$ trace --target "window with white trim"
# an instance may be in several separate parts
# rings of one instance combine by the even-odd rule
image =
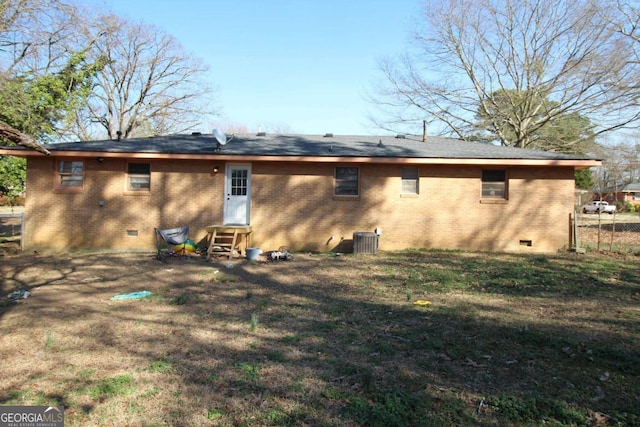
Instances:
[[[356,167],[335,167],[335,190],[334,194],[337,196],[359,196],[359,169]]]
[[[482,170],[482,198],[489,199],[507,199],[507,177],[506,170],[499,169]]]
[[[401,174],[401,194],[419,194],[419,173],[417,167],[403,167]]]
[[[150,191],[150,163],[128,163],[127,168],[127,191]]]

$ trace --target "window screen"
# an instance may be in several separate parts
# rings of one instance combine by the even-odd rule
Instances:
[[[150,163],[128,163],[128,190],[150,190]]]
[[[58,173],[59,177],[59,185],[63,187],[83,187],[84,166],[84,162],[80,161],[60,161]]]
[[[358,196],[359,180],[359,172],[358,168],[350,167],[336,167],[335,172],[335,196]]]
[[[418,167],[408,167],[406,168],[402,168],[401,189],[401,194],[418,194],[419,188],[419,184]]]
[[[482,170],[482,198],[499,198],[506,199],[506,170]]]

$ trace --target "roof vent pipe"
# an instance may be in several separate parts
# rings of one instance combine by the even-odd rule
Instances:
[[[117,141],[121,141],[122,131],[118,130],[116,133],[117,135]]]
[[[326,138],[330,138],[333,137],[333,133],[327,133],[323,136]]]
[[[425,120],[423,120],[423,133],[422,142],[426,142],[427,140],[427,121]]]

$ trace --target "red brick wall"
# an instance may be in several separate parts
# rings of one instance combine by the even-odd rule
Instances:
[[[480,203],[482,167],[460,166],[420,166],[420,195],[404,198],[400,193],[401,165],[360,164],[360,196],[356,198],[333,197],[334,164],[282,163],[252,163],[251,218],[253,244],[266,251],[285,246],[292,250],[328,251],[349,249],[353,233],[381,228],[380,249],[431,248],[503,251],[545,252],[556,251],[568,244],[568,215],[573,211],[574,193],[573,172],[572,168],[508,168],[508,202],[499,204]],[[28,248],[90,248],[145,249],[154,248],[153,229],[190,225],[192,240],[198,241],[205,237],[205,226],[222,222],[224,197],[224,162],[188,161],[151,160],[151,191],[146,194],[131,194],[125,190],[126,160],[106,158],[102,164],[94,158],[85,159],[85,186],[81,192],[68,193],[53,190],[55,158],[29,158],[25,223],[25,243]],[[220,166],[220,173],[213,174],[213,165]],[[531,241],[531,246],[523,246],[520,241]]]
[[[342,199],[333,197],[333,174],[335,165],[329,164],[310,166],[291,163],[287,164],[259,164],[253,166],[252,212],[253,240],[256,244],[269,249],[285,246],[298,249],[321,250],[334,250],[341,239],[350,240],[355,231],[371,232],[378,226],[382,229],[380,249],[437,248],[500,251],[529,251],[546,252],[558,250],[568,244],[568,215],[573,211],[574,195],[573,172],[571,168],[542,169],[530,168],[509,169],[509,200],[503,204],[480,203],[482,167],[420,166],[419,196],[403,197],[400,193],[401,165],[360,165],[360,197],[356,199]],[[521,246],[521,241],[531,241],[532,247]]]
[[[212,174],[213,164],[210,160],[185,162],[163,160],[151,160],[151,191],[135,193],[126,191],[126,159],[106,159],[101,164],[94,158],[85,159],[85,188],[79,192],[69,192],[54,190],[53,186],[55,162],[54,158],[29,158],[28,163],[25,226],[25,245],[29,247],[142,249],[155,247],[153,227],[166,228],[187,225],[191,228],[191,238],[197,241],[205,235],[205,225],[222,221],[224,173]],[[104,201],[104,206],[100,206],[100,201]]]

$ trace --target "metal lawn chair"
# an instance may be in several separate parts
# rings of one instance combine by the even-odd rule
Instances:
[[[185,243],[188,239],[189,235],[189,227],[187,226],[180,227],[169,229],[162,229],[154,228],[157,253],[156,258],[160,260],[163,258],[163,253],[171,255],[171,246],[175,246],[182,245],[182,249],[180,251],[184,256],[186,247]]]

